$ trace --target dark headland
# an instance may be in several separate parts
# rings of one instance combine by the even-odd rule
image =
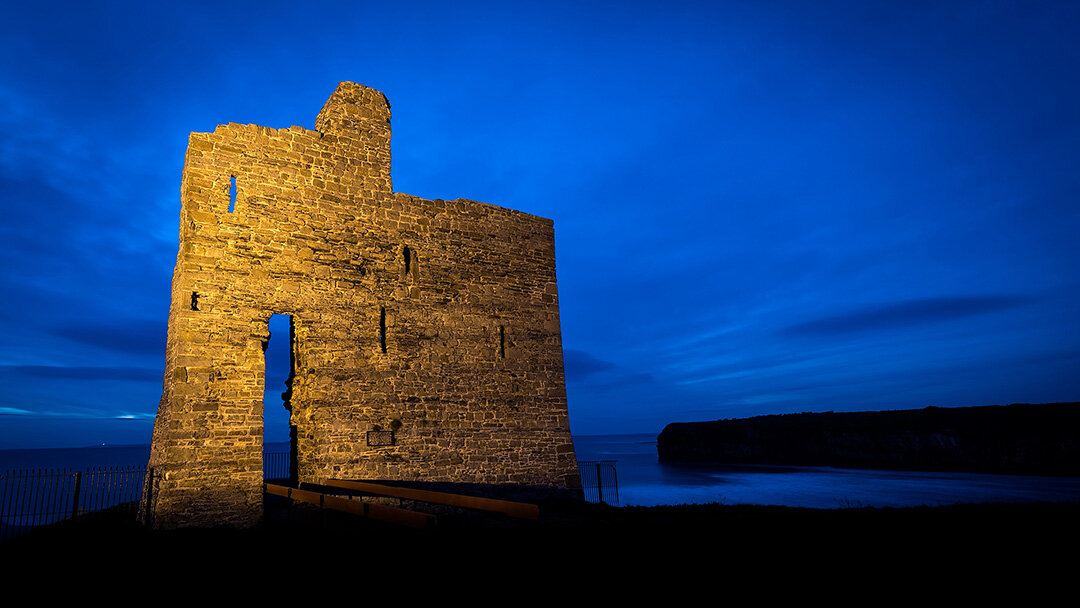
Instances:
[[[773,415],[702,422],[668,424],[657,438],[658,455],[661,462],[767,464],[942,471],[961,471],[1008,474],[1080,475],[1080,402],[1038,404],[1022,404],[969,407],[928,407],[923,409],[840,413],[834,412]]]

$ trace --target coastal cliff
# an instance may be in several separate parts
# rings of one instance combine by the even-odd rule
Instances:
[[[667,425],[658,437],[657,445],[660,462],[785,464],[793,465],[1025,474],[1080,475],[1080,402],[921,409],[868,412],[787,414]]]

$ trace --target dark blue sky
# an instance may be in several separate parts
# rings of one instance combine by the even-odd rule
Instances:
[[[177,250],[180,177],[188,134],[228,122],[310,127],[337,82],[349,79],[384,91],[393,104],[394,189],[428,198],[469,198],[554,218],[571,425],[574,433],[657,432],[668,422],[803,411],[878,409],[1080,399],[1080,172],[1076,168],[1080,133],[1080,4],[1067,2],[748,2],[407,3],[6,3],[0,11],[0,356],[0,448],[147,442],[160,393],[171,276]]]

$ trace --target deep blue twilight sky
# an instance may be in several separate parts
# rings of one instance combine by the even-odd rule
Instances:
[[[161,389],[171,274],[177,250],[180,178],[188,134],[228,122],[313,127],[316,114],[339,81],[352,80],[384,91],[393,104],[394,189],[428,198],[469,198],[554,218],[571,428],[576,433],[657,432],[668,422],[803,411],[883,409],[1080,399],[1080,173],[1077,163],[1080,140],[1080,2],[816,2],[766,0],[739,2],[469,2],[236,3],[136,2],[4,3],[0,19],[0,449],[147,442]]]

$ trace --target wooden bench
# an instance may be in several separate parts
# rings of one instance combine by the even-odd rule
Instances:
[[[341,511],[384,522],[416,528],[430,528],[436,526],[437,518],[433,515],[395,507],[369,503],[358,500],[352,500],[338,496],[268,483],[264,485],[266,493],[320,506],[320,507]]]

